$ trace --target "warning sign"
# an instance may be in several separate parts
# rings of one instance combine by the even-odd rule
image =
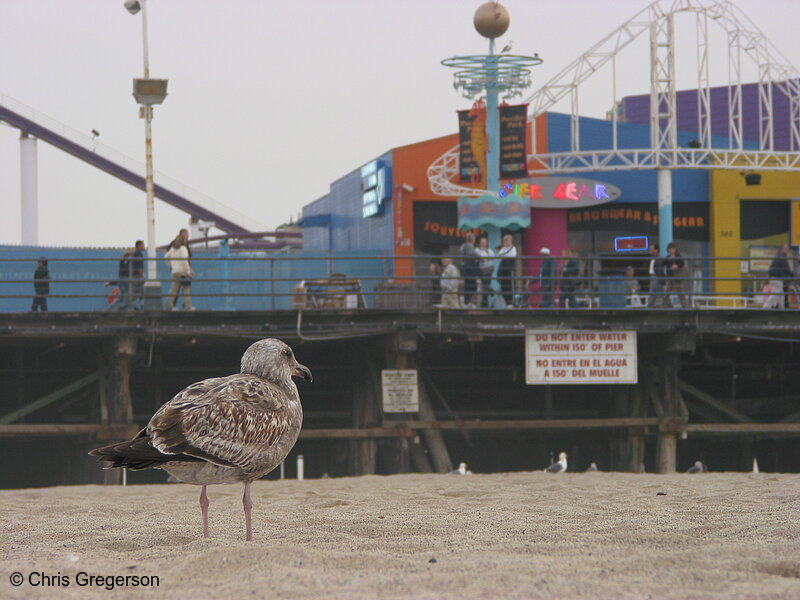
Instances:
[[[404,370],[382,370],[383,410],[387,413],[401,413],[418,412],[419,408],[418,393],[418,381],[417,370],[412,369]]]
[[[528,385],[548,384],[637,384],[637,357],[636,332],[628,330],[609,331],[565,330],[526,330],[526,381]]]

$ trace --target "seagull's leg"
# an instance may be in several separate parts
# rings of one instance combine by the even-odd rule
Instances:
[[[243,498],[243,503],[246,525],[246,541],[253,541],[251,517],[251,510],[253,505],[252,503],[250,491],[250,481],[245,483]]]
[[[208,519],[208,511],[209,501],[206,490],[207,485],[203,485],[202,488],[199,501],[200,503],[203,527],[203,538],[209,538]]]

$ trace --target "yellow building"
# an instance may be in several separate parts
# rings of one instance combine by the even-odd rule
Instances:
[[[714,293],[730,297],[724,301],[718,301],[718,305],[732,305],[735,298],[759,292],[767,277],[770,262],[778,248],[784,244],[800,245],[800,172],[778,171],[747,172],[748,178],[743,172],[728,170],[711,171],[710,188],[711,252],[713,259],[711,275],[714,279]]]

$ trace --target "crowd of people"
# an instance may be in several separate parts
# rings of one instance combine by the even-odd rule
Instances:
[[[468,233],[456,259],[442,258],[440,267],[437,261],[431,261],[430,274],[434,276],[432,303],[447,308],[527,307],[552,308],[574,308],[578,306],[576,295],[582,288],[588,288],[589,277],[582,276],[578,258],[570,248],[563,250],[560,262],[553,258],[550,248],[542,247],[539,252],[539,267],[535,276],[516,277],[516,259],[518,254],[510,235],[504,235],[501,246],[496,249],[489,248],[487,237],[476,238],[473,233]],[[648,265],[649,282],[645,294],[632,264],[624,267],[624,287],[625,305],[632,307],[669,308],[677,307],[690,308],[689,291],[691,277],[688,260],[682,256],[675,241],[667,244],[667,254],[661,257],[658,245],[651,245],[649,249],[650,259]],[[769,283],[763,287],[763,308],[785,308],[789,303],[790,296],[800,290],[790,263],[790,247],[784,244],[773,260],[768,273]]]
[[[578,258],[570,248],[563,251],[558,263],[548,247],[542,247],[539,252],[540,263],[536,277],[516,277],[518,253],[511,235],[504,235],[500,247],[491,248],[486,237],[477,238],[470,231],[459,249],[457,260],[447,257],[430,262],[431,303],[446,308],[503,308],[537,306],[541,308],[577,308],[576,294],[588,278],[582,277]],[[649,246],[648,285],[646,300],[633,265],[626,266],[624,272],[626,304],[631,307],[672,308],[674,296],[683,308],[690,308],[688,297],[690,274],[688,262],[680,253],[675,242],[669,242],[666,256],[661,256],[657,245]],[[117,278],[104,284],[111,289],[107,299],[109,310],[142,310],[144,306],[145,261],[143,240],[137,240],[132,248],[125,250],[119,260]],[[182,229],[168,245],[164,257],[171,273],[171,285],[165,301],[167,310],[179,310],[178,299],[183,297],[182,310],[193,310],[191,288],[195,273],[191,265],[188,229]],[[789,303],[789,297],[800,291],[789,244],[784,244],[772,259],[768,273],[769,280],[762,289],[761,303],[764,308],[784,309]],[[31,310],[46,312],[51,278],[46,257],[39,257],[34,275],[34,293]]]
[[[145,245],[143,240],[137,240],[132,248],[125,249],[118,262],[116,279],[105,282],[104,287],[109,288],[107,296],[107,310],[113,311],[134,310],[142,310],[144,305],[145,261],[144,255]],[[188,244],[190,232],[186,229],[181,229],[177,236],[168,244],[164,257],[171,274],[171,285],[167,296],[166,305],[168,310],[178,310],[178,297],[183,296],[183,310],[194,310],[191,295],[191,284],[195,274],[191,264],[191,251]],[[50,275],[47,257],[39,257],[34,275],[34,294],[31,311],[47,312],[47,298],[50,293]]]

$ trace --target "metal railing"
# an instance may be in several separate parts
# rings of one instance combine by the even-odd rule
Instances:
[[[271,254],[260,256],[194,256],[191,263],[196,273],[191,282],[192,307],[203,310],[336,310],[469,308],[490,310],[509,308],[623,309],[640,310],[669,308],[708,309],[799,308],[800,276],[775,280],[768,275],[771,260],[742,257],[682,257],[687,267],[682,275],[649,276],[650,256],[594,256],[577,258],[577,275],[561,276],[566,259],[524,255],[513,259],[512,273],[498,271],[499,259],[491,259],[492,272],[483,274],[463,265],[457,277],[443,280],[439,270],[429,265],[450,257],[455,264],[461,264],[460,257],[402,256],[343,256],[332,254],[299,257],[291,254]],[[0,312],[22,312],[30,310],[36,296],[43,296],[50,311],[94,311],[137,310],[141,305],[144,279],[118,276],[119,258],[49,258],[50,279],[47,293],[36,293],[33,277],[37,258],[21,258],[0,258]],[[173,280],[163,259],[158,258],[160,305],[165,309]],[[552,260],[552,275],[540,275],[545,260]],[[625,275],[628,265],[635,269],[632,277]]]

